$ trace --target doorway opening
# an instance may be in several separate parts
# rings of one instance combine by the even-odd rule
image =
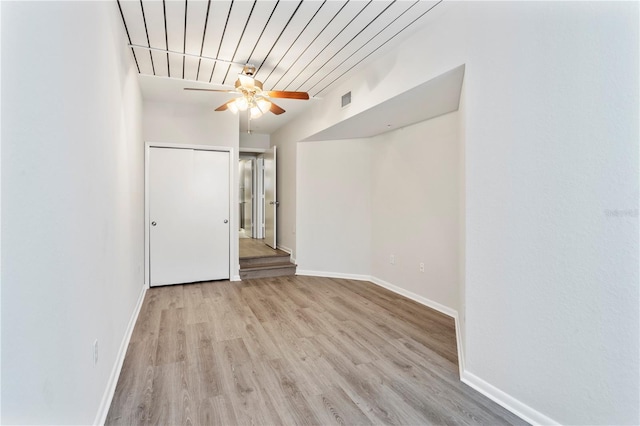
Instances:
[[[278,272],[273,270],[276,266],[280,267],[283,262],[289,266],[289,254],[277,249],[276,234],[276,216],[278,203],[276,199],[276,147],[267,150],[241,150],[239,157],[239,185],[238,189],[239,245],[240,275],[246,277],[257,277],[266,272],[257,270],[269,269],[271,274]]]
[[[238,215],[239,221],[238,230],[241,246],[246,244],[248,239],[257,240],[251,243],[262,243],[275,250],[277,246],[276,237],[276,209],[278,205],[276,198],[276,147],[267,150],[263,149],[241,149],[239,154],[238,175]],[[239,256],[242,257],[242,249]]]
[[[264,159],[263,154],[259,154],[241,153],[239,160],[239,238],[263,239],[265,230],[264,213]]]

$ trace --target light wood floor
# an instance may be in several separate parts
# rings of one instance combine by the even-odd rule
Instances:
[[[239,240],[239,257],[242,258],[264,256],[285,255],[288,254],[280,250],[275,250],[271,248],[265,244],[263,239],[241,238]]]
[[[250,280],[242,282],[219,282],[161,287],[148,290],[130,343],[106,424],[225,425],[244,424],[339,424],[343,425],[362,424],[524,424],[521,420],[459,381],[453,322],[450,318],[367,282],[296,276]]]

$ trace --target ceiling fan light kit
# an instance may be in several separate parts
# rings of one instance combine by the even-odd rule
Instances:
[[[208,91],[216,92],[239,93],[239,97],[220,106],[214,111],[224,111],[228,109],[234,114],[240,111],[245,111],[249,110],[249,119],[255,119],[260,117],[267,112],[271,112],[276,115],[282,114],[286,111],[268,99],[271,98],[280,98],[304,100],[309,100],[309,95],[305,92],[281,91],[263,91],[263,83],[253,77],[256,70],[255,66],[248,64],[243,67],[242,73],[238,74],[238,78],[235,83],[235,90],[200,89],[194,88],[185,88],[185,90]]]

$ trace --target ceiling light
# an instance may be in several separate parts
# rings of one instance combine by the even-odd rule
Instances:
[[[259,97],[261,98],[256,99],[252,102],[252,106],[250,110],[252,119],[258,118],[268,111],[270,110],[272,103],[265,98]]]
[[[268,100],[264,98],[259,98],[256,103],[258,107],[263,112],[261,113],[265,113],[270,110],[272,103]]]
[[[239,111],[239,109],[237,105],[237,100],[229,102],[228,102],[227,106],[229,110],[235,114]]]
[[[247,110],[247,109],[249,105],[247,100],[243,95],[235,100],[235,106],[236,106],[238,110],[243,111]]]
[[[250,115],[252,119],[255,119],[261,117],[263,114],[263,112],[259,107],[255,106],[250,109]]]

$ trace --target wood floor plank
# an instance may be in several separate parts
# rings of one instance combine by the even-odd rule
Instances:
[[[249,370],[256,387],[269,406],[273,407],[274,411],[278,411],[282,424],[295,424],[295,419],[292,413],[288,410],[280,410],[274,407],[283,407],[286,405],[286,396],[279,384],[279,380],[276,374],[269,364],[270,361],[258,362],[254,362],[250,365],[241,367],[244,369]]]
[[[208,303],[209,322],[212,326],[213,332],[213,336],[216,341],[220,342],[228,340],[232,340],[241,338],[245,336],[244,325],[244,321],[239,317],[234,314],[234,310],[222,300],[210,300]]]
[[[273,392],[272,387],[265,387],[265,383],[269,382],[268,376],[263,375],[259,377],[256,373],[255,365],[251,363],[247,363],[234,368],[234,377],[236,380],[236,386],[234,390],[229,393],[231,402],[238,424],[275,425],[285,424],[285,418],[287,424],[293,424],[287,412],[283,412],[276,407],[282,407],[283,401],[277,399],[277,392]]]
[[[194,403],[188,381],[187,366],[185,361],[175,362],[175,363],[159,365],[154,368],[154,374],[150,413],[150,424],[193,424]]]
[[[352,425],[370,425],[374,424],[360,409],[346,393],[340,387],[334,386],[327,392],[316,396],[311,399],[311,403],[314,407],[318,414],[322,424],[326,424],[343,426]]]
[[[147,290],[158,294],[158,308],[162,310],[163,309],[175,309],[184,307],[184,296],[183,298],[184,285],[170,285],[166,286],[156,287]]]
[[[371,283],[330,278],[293,276],[255,279],[239,282],[222,281],[153,288],[148,290],[135,327],[108,415],[106,424],[277,425],[317,424],[355,425],[362,424],[400,424],[521,425],[525,422],[459,381],[454,323],[452,319]]]
[[[157,337],[151,335],[146,339],[130,343],[117,385],[118,391],[114,396],[106,421],[109,424],[145,424],[150,421],[151,397],[153,386],[155,357],[157,345]]]
[[[223,395],[219,395],[211,398],[206,398],[199,401],[197,405],[197,421],[192,424],[196,425],[232,425],[237,424],[237,422],[233,408],[227,396]]]
[[[271,360],[268,364],[273,370],[278,380],[279,385],[286,398],[285,401],[287,411],[294,417],[295,424],[300,425],[314,425],[319,424],[318,420],[297,383],[298,379],[292,372],[289,364],[283,360]]]
[[[259,361],[266,361],[281,358],[283,355],[279,348],[274,344],[273,340],[269,337],[262,324],[255,317],[245,318],[245,328],[246,336],[243,340],[252,360]]]
[[[184,286],[183,295],[183,301],[185,309],[184,311],[185,315],[185,324],[194,324],[208,322],[209,318],[207,306],[202,290],[202,287],[200,283]]]
[[[153,289],[148,289],[145,295],[130,341],[132,343],[147,339],[150,337],[157,338],[160,326],[160,319],[162,310],[160,309],[159,302],[161,292]]]
[[[186,360],[186,339],[184,317],[184,308],[176,309],[163,309],[161,313],[159,336],[155,359],[155,365],[168,364]]]
[[[213,397],[218,396],[222,393],[222,378],[221,365],[214,349],[210,342],[199,347],[195,347],[189,351],[189,359],[187,363],[189,379],[193,393],[195,399],[200,400]]]

